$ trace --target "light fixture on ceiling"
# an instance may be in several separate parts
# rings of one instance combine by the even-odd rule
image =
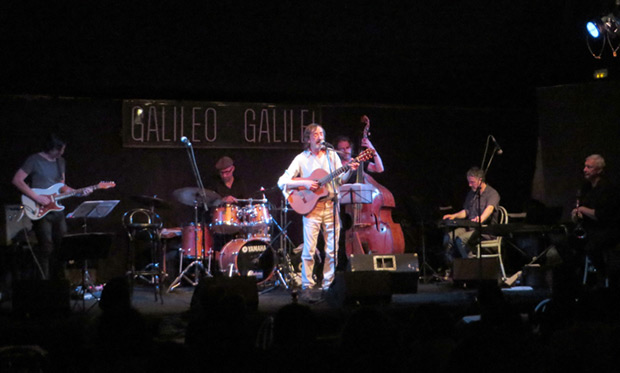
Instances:
[[[620,0],[615,0],[616,7],[614,11],[601,17],[590,20],[586,24],[587,33],[586,38],[587,45],[590,52],[595,59],[600,59],[604,50],[605,44],[608,44],[614,57],[617,57],[617,52],[620,47],[620,18],[615,15],[618,14],[618,9],[620,6]],[[596,41],[600,41],[600,52],[597,54],[592,51],[591,41],[593,43]]]

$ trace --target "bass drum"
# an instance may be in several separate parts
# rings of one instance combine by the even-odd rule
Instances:
[[[258,285],[270,279],[274,274],[276,263],[276,256],[275,251],[271,246],[268,241],[257,239],[234,239],[225,245],[221,251],[219,259],[219,265],[221,271],[230,275],[255,276]]]

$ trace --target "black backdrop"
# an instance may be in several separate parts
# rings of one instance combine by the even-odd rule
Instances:
[[[323,122],[329,140],[340,134],[356,137],[362,129],[358,119],[364,113],[371,118],[371,139],[384,160],[386,172],[375,177],[394,194],[397,206],[393,215],[395,221],[402,224],[406,236],[407,252],[418,251],[420,242],[414,231],[421,221],[430,225],[440,217],[438,207],[451,205],[459,209],[466,191],[465,172],[471,166],[480,165],[487,135],[493,134],[504,149],[504,155],[494,157],[488,176],[488,182],[500,191],[503,205],[513,212],[521,212],[529,199],[536,155],[537,125],[534,113],[528,110],[508,109],[472,109],[452,107],[414,107],[358,105],[324,105]],[[11,97],[2,99],[2,128],[5,144],[2,149],[5,166],[2,170],[1,196],[3,204],[19,204],[19,194],[10,183],[13,174],[29,154],[40,150],[41,137],[51,130],[60,130],[69,141],[65,156],[68,165],[67,183],[74,187],[81,187],[107,180],[116,181],[117,188],[93,193],[88,199],[120,199],[120,203],[106,219],[87,222],[90,231],[116,232],[118,237],[107,266],[110,275],[122,269],[126,244],[121,222],[122,213],[140,206],[129,197],[136,195],[155,195],[170,202],[172,208],[158,210],[166,227],[182,226],[192,220],[192,209],[175,201],[171,195],[175,189],[196,185],[185,149],[147,149],[123,148],[121,140],[121,100],[36,97]],[[216,176],[213,165],[220,156],[228,155],[235,159],[237,175],[247,183],[248,190],[257,191],[260,187],[271,188],[299,150],[196,149],[196,157],[205,186]],[[288,212],[291,237],[296,244],[302,243],[300,218],[293,212]],[[275,189],[266,195],[275,207],[281,206],[281,194]],[[70,212],[83,200],[71,199],[64,204]],[[75,234],[82,229],[81,222],[70,222],[70,230]],[[280,212],[272,211],[273,215],[280,221]]]

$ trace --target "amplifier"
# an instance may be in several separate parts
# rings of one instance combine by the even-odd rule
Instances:
[[[4,210],[0,216],[0,245],[4,245],[8,246],[12,245],[17,235],[26,228],[28,231],[32,229],[32,222],[23,212],[21,205],[4,205]]]
[[[417,254],[363,254],[361,255],[351,255],[349,259],[349,268],[350,272],[380,272],[389,274],[391,288],[392,292],[396,294],[417,293],[419,277],[419,264]]]

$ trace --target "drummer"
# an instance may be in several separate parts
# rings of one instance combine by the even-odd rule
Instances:
[[[214,208],[228,204],[236,204],[238,199],[242,199],[247,197],[245,185],[240,179],[234,175],[235,168],[233,159],[227,156],[223,156],[215,163],[215,167],[219,174],[219,178],[214,178],[214,182],[211,189],[219,194],[222,198],[213,202]],[[226,243],[235,238],[235,235],[223,234],[215,234],[213,238],[213,250],[220,251]]]
[[[222,197],[221,200],[216,201],[216,205],[231,204],[236,203],[238,198],[246,198],[247,196],[245,185],[239,178],[234,176],[235,167],[233,159],[227,156],[223,156],[216,162],[215,167],[219,174],[219,178],[215,178],[215,182],[211,189],[218,193]]]

